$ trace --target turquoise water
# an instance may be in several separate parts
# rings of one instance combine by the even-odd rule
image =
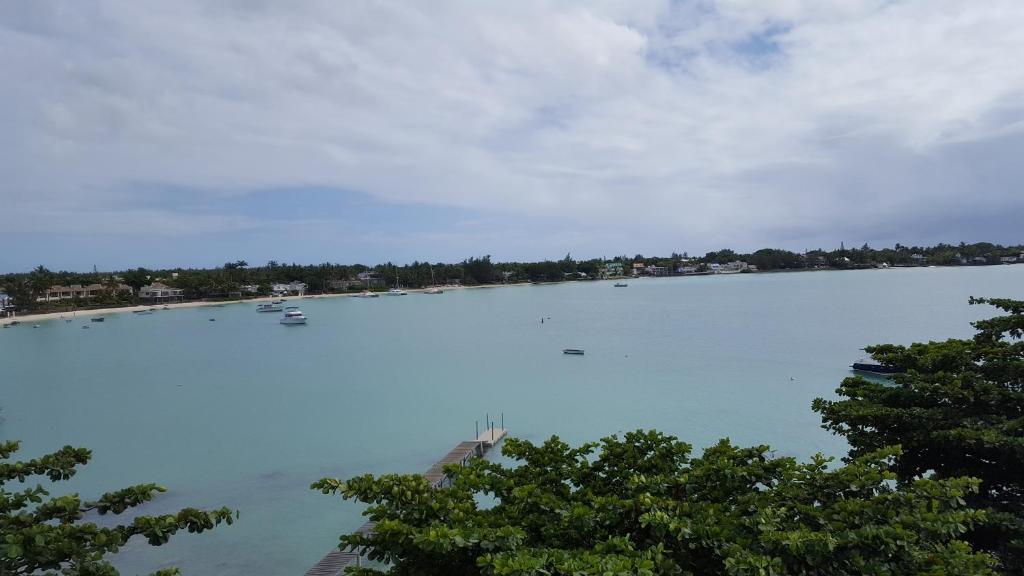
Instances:
[[[187,506],[228,506],[242,512],[238,523],[201,536],[181,535],[161,549],[132,544],[115,558],[124,574],[144,573],[176,564],[190,574],[300,574],[336,543],[337,535],[361,525],[358,507],[308,490],[309,483],[322,477],[388,472],[421,472],[459,441],[474,436],[474,421],[501,414],[513,435],[540,440],[554,433],[573,443],[640,427],[668,431],[700,448],[726,436],[740,444],[769,443],[781,453],[805,458],[818,451],[841,455],[845,443],[823,431],[808,405],[815,396],[830,396],[864,345],[886,342],[904,343],[972,334],[968,321],[993,314],[991,308],[966,306],[968,295],[1024,298],[1024,266],[743,275],[632,280],[625,290],[604,282],[449,291],[439,296],[297,300],[310,320],[304,328],[279,326],[277,314],[257,314],[252,304],[161,311],[150,316],[109,315],[103,324],[52,322],[1,330],[0,438],[23,439],[23,456],[36,455],[69,443],[93,448],[95,458],[75,479],[72,487],[88,497],[133,483],[157,481],[171,490],[142,510],[152,514]],[[565,347],[585,348],[584,357],[563,356]]]

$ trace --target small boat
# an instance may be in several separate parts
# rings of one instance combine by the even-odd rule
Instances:
[[[396,287],[388,290],[387,293],[388,296],[402,296],[407,295],[406,291]]]
[[[161,308],[164,310],[168,310],[170,309],[169,306],[165,305]]]
[[[95,317],[90,319],[91,322],[104,322],[106,318],[102,317]]]
[[[136,310],[138,311],[133,311],[133,314],[138,315],[149,315],[153,314],[153,310]]]
[[[259,312],[279,312],[283,310],[283,305],[279,302],[272,302],[270,303],[263,303],[258,305],[256,311]]]
[[[852,370],[878,376],[888,377],[894,374],[904,372],[901,369],[881,364],[872,358],[862,358],[853,363],[850,367]]]
[[[425,294],[442,294],[443,290],[437,286],[433,271],[431,265],[430,269],[431,275],[431,286],[424,291]]]
[[[365,291],[355,295],[355,297],[364,298],[375,298],[379,297],[379,294],[369,291]]]
[[[80,328],[85,329],[90,329],[90,326],[86,325],[84,325]]]
[[[570,355],[584,355],[584,350],[580,349],[563,349],[563,354]]]
[[[621,288],[628,287],[628,283],[618,282],[614,284],[614,287]]]
[[[290,325],[306,324],[307,319],[297,307],[292,306],[285,309],[285,311],[280,321],[281,324]]]

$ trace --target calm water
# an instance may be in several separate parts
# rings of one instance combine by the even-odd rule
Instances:
[[[358,507],[309,491],[308,484],[324,476],[423,471],[457,442],[474,436],[474,421],[502,412],[513,435],[539,440],[555,433],[573,444],[636,427],[659,428],[703,448],[725,436],[740,444],[769,443],[781,453],[804,458],[816,452],[842,454],[844,442],[824,432],[808,406],[815,396],[830,396],[864,345],[886,342],[901,343],[970,335],[969,321],[992,314],[991,308],[966,306],[968,295],[1024,298],[1024,266],[747,275],[633,280],[625,290],[606,282],[452,291],[438,297],[416,294],[397,298],[296,300],[311,319],[306,327],[279,326],[277,314],[257,314],[251,304],[163,311],[151,316],[110,315],[104,324],[50,322],[0,331],[2,375],[0,437],[23,439],[23,455],[35,455],[69,443],[93,448],[94,460],[76,477],[72,487],[88,497],[133,483],[157,481],[172,489],[144,511],[151,514],[189,506],[226,506],[242,511],[238,524],[199,536],[182,535],[160,549],[133,544],[116,558],[125,574],[145,573],[174,563],[190,574],[300,574],[336,543],[337,535],[361,524]],[[586,348],[586,357],[562,356],[564,347]]]

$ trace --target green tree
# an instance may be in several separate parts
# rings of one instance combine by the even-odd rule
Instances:
[[[909,347],[888,345],[870,347],[866,350],[882,363],[906,371],[895,376],[894,384],[853,377],[845,379],[838,390],[839,400],[816,399],[813,406],[822,416],[825,428],[847,437],[853,459],[888,445],[900,445],[903,451],[896,457],[893,469],[903,483],[924,477],[941,479],[968,476],[981,479],[980,491],[967,497],[970,505],[988,511],[986,522],[967,535],[976,548],[993,551],[1007,573],[1024,574],[1024,341],[1024,302],[1004,299],[971,299],[970,304],[990,304],[1009,314],[972,323],[978,333],[971,339],[913,344]]]
[[[92,455],[89,450],[67,446],[51,454],[27,461],[9,461],[20,445],[14,441],[0,442],[0,574],[23,575],[44,573],[71,576],[116,576],[117,572],[103,557],[117,551],[135,536],[143,537],[150,545],[159,546],[180,530],[199,533],[223,523],[232,524],[233,516],[227,508],[211,511],[186,508],[174,514],[158,516],[137,516],[129,524],[104,527],[82,520],[89,513],[117,515],[150,500],[167,489],[155,484],[142,484],[107,493],[94,501],[82,501],[76,493],[52,498],[40,484],[8,491],[8,484],[15,482],[24,486],[28,477],[45,476],[52,482],[68,480],[76,473],[76,468],[86,464]],[[159,571],[161,575],[177,574],[175,569]]]
[[[475,459],[467,467],[448,466],[452,488],[431,489],[420,475],[361,476],[345,481],[324,479],[312,485],[315,490],[368,504],[365,514],[377,524],[372,532],[341,536],[341,547],[365,547],[370,558],[388,563],[392,574],[512,575],[551,574],[729,575],[988,574],[990,559],[957,538],[983,515],[964,506],[964,498],[977,488],[975,479],[919,480],[897,489],[887,468],[897,449],[868,453],[837,469],[822,455],[803,465],[792,458],[773,458],[767,446],[739,448],[724,440],[694,459],[689,445],[657,432],[638,431],[573,448],[554,437],[539,446],[523,440],[506,440],[502,452],[517,461],[516,467]],[[361,574],[378,574],[374,570],[362,569]]]
[[[33,303],[47,292],[47,290],[55,284],[55,274],[41,265],[28,274],[28,282],[31,292],[31,299]]]
[[[462,263],[465,273],[467,281],[474,284],[482,284],[491,283],[494,279],[494,267],[489,254],[480,258],[472,257]]]
[[[32,309],[36,307],[36,302],[33,296],[32,288],[28,281],[23,277],[10,277],[4,284],[4,291],[14,302],[15,306],[20,309]]]

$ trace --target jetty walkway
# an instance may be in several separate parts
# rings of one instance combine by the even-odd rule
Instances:
[[[451,479],[444,473],[444,465],[456,463],[464,466],[471,458],[484,456],[486,452],[507,435],[507,429],[491,426],[478,436],[476,440],[461,442],[425,472],[424,476],[433,488],[442,488],[450,486]],[[348,551],[334,550],[325,555],[321,560],[306,572],[304,576],[343,576],[346,567],[353,565],[359,566],[364,552],[360,549]],[[376,522],[368,521],[355,531],[364,534],[372,534]]]

